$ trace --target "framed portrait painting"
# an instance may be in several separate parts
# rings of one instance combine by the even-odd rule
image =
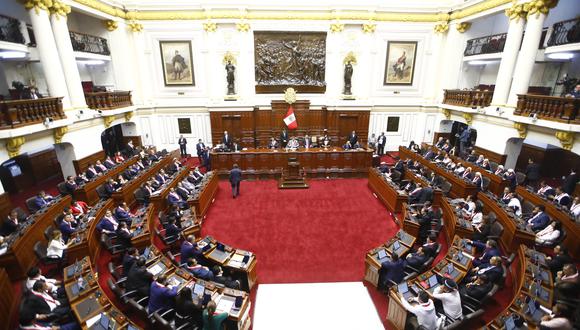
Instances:
[[[160,51],[162,59],[162,66],[165,86],[195,86],[192,54],[191,41],[160,41]]]
[[[387,43],[386,64],[384,78],[384,85],[412,85],[413,81],[416,57],[417,43],[416,41],[390,41]]]

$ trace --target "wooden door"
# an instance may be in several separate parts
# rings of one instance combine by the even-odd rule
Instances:
[[[339,118],[338,144],[341,146],[346,142],[347,138],[353,130],[356,131],[358,117],[341,114]]]

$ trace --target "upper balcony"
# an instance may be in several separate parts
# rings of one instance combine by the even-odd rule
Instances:
[[[47,97],[49,98],[32,99],[5,101],[0,101],[0,111],[1,115],[0,120],[0,129],[11,129],[41,123],[48,119],[53,120],[63,119],[66,117],[63,110],[62,101],[62,97]]]
[[[85,92],[85,99],[89,108],[96,110],[111,110],[126,107],[132,106],[133,105],[130,91],[116,91],[112,92]]]
[[[71,31],[69,32],[72,45],[75,52],[80,52],[93,54],[106,56],[110,56],[110,50],[108,44],[107,39],[100,37]]]
[[[444,90],[444,98],[443,103],[446,104],[459,106],[473,108],[490,106],[493,94],[493,91],[483,90],[485,91],[477,90]]]
[[[514,115],[524,116],[533,118],[572,124],[580,124],[580,117],[578,113],[580,106],[580,99],[576,99],[571,97],[561,97],[527,94],[518,95],[518,101],[516,109],[514,111]]]

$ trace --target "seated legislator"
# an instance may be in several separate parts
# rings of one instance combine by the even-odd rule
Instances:
[[[103,232],[108,234],[112,234],[116,232],[119,224],[117,220],[114,217],[111,211],[112,210],[107,210],[104,217],[100,220],[96,227],[99,232]]]
[[[421,291],[417,298],[411,296],[407,301],[402,294],[399,293],[399,297],[402,305],[406,310],[414,314],[415,318],[412,317],[407,319],[407,323],[410,323],[414,329],[421,327],[425,329],[438,329],[438,318],[436,314],[435,305],[426,292]]]
[[[88,213],[90,209],[88,205],[83,201],[79,201],[75,199],[74,198],[71,202],[70,210],[74,218],[77,219],[84,215]]]
[[[511,190],[514,191],[517,185],[517,178],[515,173],[513,169],[509,168],[504,174],[503,177],[504,179],[509,181]]]
[[[478,241],[468,240],[466,241],[474,246],[479,251],[483,250],[482,255],[478,257],[473,259],[473,266],[477,267],[483,264],[489,263],[492,257],[498,257],[502,255],[497,247],[497,242],[493,240],[489,240],[484,243]]]
[[[60,259],[65,260],[65,250],[70,246],[72,242],[65,243],[59,230],[53,230],[52,237],[48,245],[46,255],[49,258]]]
[[[42,280],[37,280],[34,284],[30,293],[25,300],[26,312],[43,315],[52,315],[53,317],[60,318],[69,316],[70,312],[70,308],[66,302],[54,298],[50,293],[48,284]]]
[[[103,173],[107,171],[108,170],[106,166],[102,164],[100,160],[97,160],[94,167],[97,172],[99,173]]]
[[[545,330],[549,329],[560,330],[570,330],[574,329],[572,322],[570,321],[572,314],[571,310],[569,306],[563,303],[556,303],[552,308],[552,313],[544,316],[541,320],[539,324],[539,329]]]
[[[578,196],[576,196],[573,200],[572,204],[570,206],[569,211],[572,216],[578,221],[578,219],[580,216],[580,197]]]
[[[89,164],[89,165],[86,171],[85,170],[85,174],[88,179],[91,179],[95,178],[101,174],[98,172],[93,164]]]
[[[178,182],[177,187],[175,187],[175,190],[178,195],[182,198],[182,200],[186,201],[191,193],[191,191],[185,187],[183,182]],[[195,187],[192,188],[195,189]]]
[[[8,236],[13,233],[17,231],[20,225],[20,222],[18,218],[18,211],[14,210],[10,212],[10,214],[4,219],[0,232],[0,236]]]
[[[466,161],[473,163],[475,163],[477,161],[478,157],[475,150],[471,150],[471,151],[467,157],[466,156]]]
[[[478,159],[475,162],[476,165],[481,166],[481,163],[482,165],[485,159],[483,155],[479,155]]]
[[[125,249],[129,248],[133,245],[132,244],[131,240],[133,236],[133,234],[130,230],[125,222],[119,222],[119,224],[116,231],[117,242]]]
[[[544,205],[539,205],[534,208],[533,212],[533,216],[528,220],[528,227],[535,232],[538,232],[542,230],[547,227],[550,221],[550,220],[549,216],[545,213],[545,209]]]
[[[298,149],[300,145],[299,144],[298,140],[294,137],[292,137],[288,142],[287,146],[286,144],[286,149]]]
[[[436,235],[430,235],[428,236],[427,237],[426,242],[421,246],[423,250],[424,253],[429,257],[436,257],[436,252],[439,245],[436,241],[437,239]]]
[[[547,227],[540,231],[536,233],[536,239],[535,237],[536,244],[541,245],[551,245],[557,241],[561,234],[561,226],[560,222],[552,221]]]
[[[499,176],[502,177],[505,173],[505,169],[503,165],[498,165],[498,166],[495,172],[494,173],[494,174]]]
[[[165,237],[169,240],[173,240],[178,239],[181,234],[181,228],[176,225],[176,221],[173,219],[168,219],[167,223],[165,225]]]
[[[214,277],[214,275],[211,270],[207,267],[203,266],[199,264],[198,263],[195,258],[189,258],[191,259],[187,260],[187,264],[186,269],[192,274],[196,277],[199,278],[206,280],[213,281]]]
[[[122,264],[123,274],[122,272],[123,277],[127,277],[128,274],[133,265],[134,265],[139,258],[139,252],[136,248],[132,247],[129,247],[123,255]]]
[[[216,265],[214,265],[211,270],[214,275],[214,279],[213,281],[224,285],[229,288],[240,290],[241,284],[240,286],[240,282],[238,280],[234,280],[228,276],[224,276],[223,270],[220,266]]]
[[[493,287],[493,283],[490,282],[488,276],[483,274],[475,276],[474,280],[464,285],[460,288],[460,292],[461,296],[468,296],[476,300],[480,300],[484,297],[491,291]]]
[[[220,313],[216,313],[217,304],[213,300],[208,303],[206,308],[203,312],[202,316],[203,324],[203,330],[218,330],[223,328],[223,322],[228,318],[229,314],[226,312]]]
[[[381,263],[381,267],[379,271],[379,279],[378,286],[379,290],[385,289],[390,287],[393,282],[397,284],[401,282],[405,275],[404,270],[405,264],[405,260],[399,258],[398,253],[393,253],[390,260],[387,260]]]
[[[185,209],[189,207],[186,201],[184,201],[182,197],[177,193],[173,187],[172,187],[167,197],[167,200],[170,205],[178,205],[181,209]]]
[[[485,158],[487,159],[484,159],[484,160],[480,166],[481,167],[487,171],[490,171],[491,169],[491,167],[489,159]]]
[[[110,169],[116,166],[115,162],[112,160],[110,156],[107,156],[104,162],[104,166],[108,169]]]
[[[495,256],[490,259],[489,263],[484,263],[479,265],[479,266],[472,269],[466,278],[471,281],[475,280],[477,276],[486,275],[490,281],[490,282],[498,284],[502,278],[503,274],[503,269],[501,265],[501,259],[499,256]]]
[[[162,274],[156,280],[151,283],[148,306],[147,309],[149,314],[158,311],[163,311],[171,309],[175,306],[174,300],[177,295],[177,286],[172,286],[168,284],[168,280],[166,275]]]
[[[189,181],[190,180],[184,179],[178,185],[178,187],[182,187],[184,189],[188,192],[188,195],[192,193],[196,190],[197,186]],[[190,196],[187,196],[187,197],[188,198]]]
[[[199,298],[193,299],[193,294],[191,288],[187,287],[183,287],[179,292],[176,298],[175,309],[175,328],[180,328],[187,329],[189,328],[183,328],[188,324],[193,323],[194,327],[201,327],[202,321],[202,299]]]
[[[474,184],[477,187],[478,191],[482,191],[483,189],[483,178],[481,173],[476,171],[471,181],[473,185]]]
[[[347,140],[345,144],[343,145],[343,149],[346,150],[350,150],[354,149],[354,148],[350,141]]]
[[[61,282],[54,279],[50,279],[43,276],[41,269],[38,267],[31,267],[27,273],[26,286],[26,290],[32,290],[34,285],[36,281],[41,280],[46,283],[48,287],[47,291],[53,294],[57,294],[57,291],[59,291],[59,287],[61,284]]]
[[[307,133],[304,137],[304,148],[308,149],[313,147],[313,143],[311,138]]]
[[[503,193],[504,194],[497,197],[499,197],[499,201],[504,204],[508,204],[511,199],[513,195],[513,193],[510,189],[509,187],[505,187]]]
[[[45,191],[40,191],[33,201],[34,205],[38,211],[39,210],[42,209],[48,206],[54,199],[51,195],[46,194]]]
[[[181,260],[183,260],[182,264],[188,260],[192,258],[196,259],[199,263],[203,261],[203,254],[201,250],[197,246],[194,235],[188,235],[186,239],[183,242],[180,248],[180,254]]]
[[[429,258],[424,252],[422,248],[423,247],[419,247],[417,251],[418,252],[408,254],[405,261],[406,261],[405,264],[419,270],[423,268],[425,265],[425,263]]]
[[[178,161],[177,158],[173,158],[172,162],[169,166],[168,169],[170,173],[174,173],[178,171],[182,166],[181,162]]]
[[[473,240],[482,242],[487,240],[487,238],[490,234],[492,226],[492,220],[486,215],[482,217],[482,221],[479,226],[475,227],[474,228],[474,232],[472,236]]]
[[[319,147],[323,148],[327,148],[331,146],[331,140],[329,136],[327,135],[327,131],[325,128],[324,134],[319,140]]]
[[[268,144],[268,148],[271,149],[277,149],[279,147],[278,143],[273,136]]]
[[[114,157],[114,161],[118,164],[119,164],[125,161],[125,159],[122,155],[121,152],[116,152]]]
[[[444,313],[448,317],[452,320],[460,320],[463,316],[460,292],[459,294],[457,283],[451,279],[447,278],[443,282],[444,285],[442,285],[436,288],[433,293],[433,298],[441,301]]]
[[[114,180],[112,179],[108,179],[106,183],[104,184],[104,188],[105,194],[107,198],[110,198],[115,191],[116,191],[115,186],[116,184]]]
[[[557,273],[557,272],[563,269],[564,265],[572,262],[572,260],[568,254],[567,249],[560,245],[556,245],[553,249],[554,256],[546,256],[546,264],[552,273],[555,278]]]
[[[115,209],[114,213],[114,217],[119,221],[131,222],[131,218],[135,216],[135,215],[130,212],[130,208],[128,206],[126,202],[121,202]]]
[[[554,199],[554,203],[561,206],[567,206],[570,204],[571,200],[570,196],[566,192],[565,193],[561,187],[557,187],[555,192]]]
[[[67,178],[64,185],[65,189],[68,194],[72,195],[77,188],[78,187],[76,182],[74,176],[67,176]]]
[[[62,220],[59,225],[59,229],[62,235],[62,238],[65,243],[67,243],[71,235],[72,236],[76,231],[77,222],[75,221],[72,214],[67,214]]]
[[[571,263],[565,265],[561,271],[557,272],[556,277],[554,289],[555,289],[555,294],[556,300],[558,300],[573,304],[577,304],[578,298],[580,295],[580,281],[579,272],[575,264]]]
[[[154,276],[147,269],[146,265],[146,261],[143,257],[139,257],[130,269],[127,274],[126,288],[127,292],[131,291],[136,290],[139,297],[144,297],[149,296],[150,287]]]

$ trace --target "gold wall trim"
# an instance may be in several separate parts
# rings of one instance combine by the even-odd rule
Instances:
[[[461,19],[511,2],[511,0],[487,0],[472,6],[447,13],[417,13],[387,12],[351,11],[302,11],[298,10],[280,11],[258,11],[249,10],[242,13],[238,10],[222,9],[213,9],[209,11],[199,10],[167,11],[158,10],[144,11],[128,11],[103,3],[98,0],[72,0],[75,2],[109,15],[130,20],[191,20],[224,19],[269,20],[358,20],[383,22],[387,21],[398,22],[437,22]]]

